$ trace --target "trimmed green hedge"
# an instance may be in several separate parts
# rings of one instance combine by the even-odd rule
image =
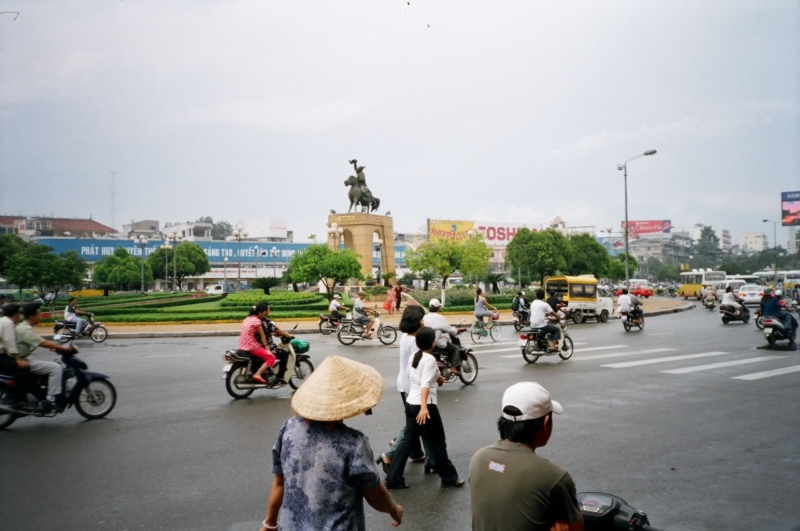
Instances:
[[[187,299],[190,295],[188,292],[183,294],[167,294],[156,296],[121,297],[117,298],[112,296],[108,297],[91,297],[90,300],[85,301],[82,299],[77,299],[82,309],[86,309],[121,304],[143,302],[145,303],[149,300],[176,299]]]
[[[288,292],[274,292],[269,295],[265,295],[262,290],[248,290],[242,292],[230,294],[221,305],[224,307],[230,307],[249,306],[262,301],[267,301],[273,306],[307,304],[317,302],[325,298],[317,293],[296,293],[292,291]]]
[[[452,306],[449,305],[450,301],[448,299],[446,307],[442,308],[441,312],[445,313],[452,312],[474,312],[474,305],[470,305]],[[493,303],[491,304],[501,310],[507,310],[511,309],[511,303]]]
[[[249,312],[250,306],[241,306],[239,307],[229,307],[213,309],[201,308],[196,309],[190,308],[148,308],[134,307],[112,308],[93,312],[99,318],[104,318],[108,316],[125,315],[146,315],[151,314],[155,315],[182,314],[214,314],[223,312],[226,313],[240,313],[245,315]],[[324,313],[328,307],[328,303],[321,303],[317,304],[305,305],[298,307],[288,307],[272,309],[271,314],[290,312],[299,312],[297,311]],[[205,300],[202,302],[210,302]]]
[[[103,322],[110,323],[115,322],[148,323],[178,321],[210,321],[233,320],[244,320],[248,312],[181,313],[164,313],[160,312],[153,314],[131,314],[113,315],[103,319]],[[275,318],[310,318],[317,317],[320,312],[306,311],[293,311],[289,312],[273,312],[270,317]]]
[[[173,301],[161,302],[131,306],[127,306],[115,308],[102,308],[92,311],[97,317],[104,316],[131,314],[145,314],[157,312],[168,311],[170,307],[183,306],[218,301],[222,299],[225,295],[215,295],[217,296],[199,297],[195,299]],[[172,310],[180,314],[184,311],[191,313],[200,312],[214,312],[220,310],[198,309],[185,309]],[[246,312],[249,307],[245,307],[240,309]]]

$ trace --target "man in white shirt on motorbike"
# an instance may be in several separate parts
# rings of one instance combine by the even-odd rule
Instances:
[[[741,313],[741,306],[736,300],[732,290],[732,286],[728,286],[723,296],[721,303],[724,306],[731,306],[735,308],[735,314],[738,315]]]
[[[423,325],[433,329],[436,333],[436,337],[435,344],[436,348],[447,352],[451,368],[451,372],[455,374],[460,372],[461,361],[458,349],[449,339],[451,334],[454,335],[465,330],[465,328],[457,328],[449,324],[444,316],[439,313],[441,306],[441,302],[437,299],[431,299],[429,303],[429,312],[423,318]]]
[[[560,349],[561,331],[560,327],[548,323],[547,318],[551,316],[558,317],[558,315],[544,299],[545,292],[541,289],[535,290],[536,299],[530,304],[530,328],[542,330],[550,335],[550,349],[558,351]]]
[[[634,296],[628,294],[628,289],[623,287],[622,293],[618,299],[618,307],[621,314],[629,313],[634,321],[638,323],[639,317],[642,315],[642,311],[637,307],[642,303]]]

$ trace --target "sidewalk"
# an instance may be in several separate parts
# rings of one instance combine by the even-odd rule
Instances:
[[[117,339],[128,338],[206,337],[239,336],[241,322],[208,322],[187,324],[173,323],[160,324],[156,323],[138,324],[111,323],[105,326],[109,333],[109,337]],[[648,317],[652,317],[692,309],[696,305],[677,299],[654,298],[643,300],[643,310]],[[318,319],[305,318],[303,319],[274,319],[282,329],[289,330],[297,324],[296,334],[307,334],[318,333]],[[463,318],[465,323],[472,323],[472,312],[462,313],[444,314],[451,323],[456,324]],[[397,328],[402,312],[389,315],[381,310],[381,321]],[[500,313],[500,324],[512,324],[512,311],[503,309]],[[52,338],[52,324],[38,326],[38,332],[45,338]]]

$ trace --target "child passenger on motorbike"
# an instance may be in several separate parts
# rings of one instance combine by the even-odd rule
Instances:
[[[267,368],[274,366],[276,360],[276,356],[263,346],[269,344],[261,321],[266,315],[269,308],[266,303],[261,302],[251,307],[249,312],[249,316],[243,321],[241,329],[238,348],[264,360],[264,362],[253,376],[253,380],[258,383],[266,383],[263,375]]]

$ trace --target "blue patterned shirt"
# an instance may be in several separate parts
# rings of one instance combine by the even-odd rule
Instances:
[[[273,451],[273,474],[284,474],[284,495],[278,524],[281,529],[301,531],[366,531],[363,501],[363,490],[375,488],[380,479],[368,438],[361,432],[341,424],[330,430],[325,422],[312,422],[310,426],[303,418],[296,416],[286,421],[280,430]]]

